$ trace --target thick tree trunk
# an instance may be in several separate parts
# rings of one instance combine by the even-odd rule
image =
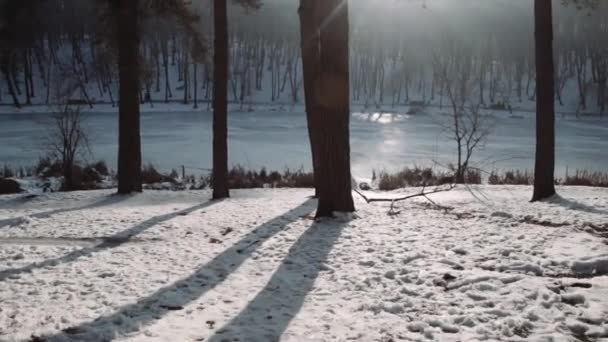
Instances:
[[[313,94],[314,90],[314,80],[320,61],[320,57],[318,29],[318,19],[315,17],[314,0],[301,0],[299,10],[301,29],[301,38],[302,60],[303,76],[305,99],[306,115],[311,151],[313,171],[315,180],[315,197],[319,198],[319,183],[317,180],[319,177],[317,143],[315,136],[316,129],[314,127],[313,113],[315,109],[314,98]]]
[[[119,140],[118,163],[118,194],[126,194],[142,191],[141,160],[140,119],[139,88],[139,74],[140,70],[138,54],[139,41],[138,22],[138,0],[120,0],[117,16],[119,80]]]
[[[320,48],[319,71],[315,76],[313,99],[315,104],[313,116],[315,134],[315,138],[318,142],[319,198],[316,217],[331,217],[334,212],[351,212],[355,211],[352,195],[350,161],[349,123],[350,119],[349,60],[349,32],[348,9],[347,1],[337,0],[316,0],[320,25],[320,37],[319,44]]]
[[[214,0],[214,82],[213,103],[214,107],[213,120],[213,199],[219,199],[229,197],[228,177],[227,115],[228,107],[227,97],[228,93],[228,30],[227,7],[226,0]]]
[[[535,24],[536,46],[537,83],[536,144],[536,151],[535,172],[533,201],[543,200],[555,194],[554,177],[555,151],[555,116],[554,67],[553,44],[552,0],[535,0]]]

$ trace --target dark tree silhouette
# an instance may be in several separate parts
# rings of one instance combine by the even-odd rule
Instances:
[[[556,193],[554,183],[555,147],[555,86],[553,44],[552,0],[535,0],[535,24],[537,88],[536,139],[536,149],[535,172],[533,201],[538,201],[550,197]]]
[[[314,0],[309,3],[304,2],[304,6],[301,11],[302,24],[314,26],[303,30],[308,33],[318,31],[318,37],[311,34],[313,41],[311,45],[313,49],[318,49],[318,59],[308,65],[308,83],[304,90],[309,92],[307,104],[312,105],[307,110],[312,126],[311,139],[314,153],[317,161],[315,179],[319,199],[316,217],[332,217],[334,212],[351,212],[355,210],[352,195],[350,161],[350,147],[349,132],[350,110],[349,67],[349,26],[347,1],[337,0]],[[308,52],[315,60],[317,51]]]
[[[228,69],[229,65],[228,30],[227,0],[214,0],[213,5],[214,29],[214,71],[213,94],[213,104],[214,108],[213,115],[213,199],[229,198],[228,171],[228,148],[227,139],[228,133],[227,124],[228,102]],[[254,9],[260,6],[259,0],[236,0],[233,2],[247,9],[251,8]]]
[[[318,176],[318,155],[316,141],[314,137],[315,133],[313,115],[315,105],[313,94],[314,89],[313,86],[315,74],[319,71],[315,70],[319,65],[320,52],[318,47],[319,41],[318,30],[319,24],[318,19],[315,14],[314,0],[300,0],[299,14],[300,16],[300,23],[302,59],[306,114],[311,151],[313,169],[313,173]],[[319,187],[315,176],[315,197],[319,197]]]
[[[227,134],[227,119],[228,103],[227,99],[228,93],[227,85],[228,77],[228,33],[227,0],[214,0],[213,4],[214,28],[214,79],[213,104],[214,108],[213,113],[213,199],[219,199],[229,197],[228,178],[228,157]]]
[[[138,54],[140,37],[138,24],[139,20],[138,12],[139,0],[120,0],[115,3],[117,13],[116,17],[117,23],[118,61],[119,77],[119,140],[118,163],[118,194],[126,194],[142,191],[140,122],[139,89],[140,65]]]

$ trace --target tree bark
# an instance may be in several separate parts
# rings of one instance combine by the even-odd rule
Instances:
[[[552,0],[535,0],[535,28],[536,50],[537,82],[537,99],[536,104],[537,108],[536,119],[536,149],[535,172],[533,201],[543,200],[555,194],[554,177],[555,151],[555,97],[554,86],[555,82],[554,75],[553,39]]]
[[[320,36],[319,42],[320,54],[318,71],[315,76],[313,98],[315,106],[313,114],[315,138],[318,142],[318,171],[319,197],[316,217],[332,217],[334,212],[355,212],[352,195],[350,161],[349,125],[350,117],[349,60],[349,32],[348,9],[347,1],[337,0],[316,0],[317,11],[319,20]]]
[[[228,104],[227,100],[228,92],[228,30],[227,7],[226,0],[214,0],[214,80],[213,103],[214,107],[213,118],[213,199],[220,199],[229,197],[228,175],[227,118]]]
[[[13,101],[15,107],[17,108],[21,108],[21,104],[20,103],[14,87],[12,81],[9,71],[8,62],[7,63],[8,58],[4,56],[3,56],[1,61],[0,62],[0,66],[1,72],[4,76],[6,81],[9,93],[10,94]]]
[[[317,180],[319,176],[318,162],[317,141],[315,134],[316,130],[314,126],[313,114],[315,110],[314,98],[313,94],[314,90],[314,80],[320,61],[319,39],[318,30],[319,25],[318,20],[315,16],[315,2],[312,0],[301,0],[299,9],[301,32],[302,63],[306,114],[311,151],[315,190],[315,197],[319,198],[319,183]]]
[[[138,10],[138,0],[120,0],[117,14],[119,85],[119,139],[118,162],[118,194],[126,194],[142,191],[141,158],[139,84],[140,67],[138,55],[139,43]]]

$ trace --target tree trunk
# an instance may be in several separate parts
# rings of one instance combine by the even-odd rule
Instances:
[[[197,109],[198,107],[198,63],[194,63],[193,65],[194,69],[194,77],[193,81],[194,93],[194,109]]]
[[[213,199],[229,198],[228,177],[227,115],[228,107],[227,97],[228,93],[228,30],[227,7],[226,0],[214,0],[214,82],[213,103],[214,107],[213,120]]]
[[[535,0],[535,25],[536,47],[537,83],[536,144],[536,151],[535,172],[533,201],[543,200],[555,194],[554,177],[555,151],[555,108],[553,39],[552,4],[551,0]]]
[[[21,104],[20,103],[17,95],[14,88],[8,67],[8,63],[5,61],[9,58],[3,57],[3,61],[0,61],[0,67],[1,71],[5,78],[7,85],[9,93],[10,94],[13,101],[15,107],[17,108],[21,108]]]
[[[120,0],[117,16],[119,84],[119,140],[118,163],[118,194],[126,194],[142,191],[141,159],[140,122],[139,85],[139,74],[140,70],[138,54],[139,41],[138,22],[138,0]]]
[[[315,76],[314,99],[315,106],[313,115],[315,134],[315,138],[318,142],[319,163],[318,168],[319,199],[316,217],[332,217],[334,212],[354,212],[351,183],[349,130],[350,112],[349,65],[349,32],[348,9],[347,1],[337,0],[316,0],[319,22],[321,22],[319,44],[320,48],[319,71]]]
[[[320,61],[319,41],[318,30],[318,21],[315,15],[314,2],[310,0],[301,0],[299,10],[301,29],[301,38],[302,60],[305,99],[306,115],[311,151],[313,171],[315,182],[315,198],[319,198],[319,183],[317,180],[319,176],[317,144],[315,137],[316,128],[314,126],[313,114],[315,105],[313,101],[314,84],[314,80]]]

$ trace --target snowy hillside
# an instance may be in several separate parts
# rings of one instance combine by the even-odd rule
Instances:
[[[388,205],[358,202],[357,218],[316,223],[310,218],[315,206],[306,190],[265,190],[235,191],[232,199],[209,203],[209,192],[150,192],[130,197],[115,197],[108,191],[45,194],[37,197],[7,196],[0,199],[0,340],[99,341],[112,338],[134,341],[384,341],[415,340],[460,341],[493,340],[516,341],[531,340],[586,341],[608,339],[608,302],[607,189],[559,188],[560,197],[548,203],[528,204],[531,188],[482,186],[471,190],[463,188],[430,197],[443,209],[422,200],[398,204],[396,215],[388,215]]]

